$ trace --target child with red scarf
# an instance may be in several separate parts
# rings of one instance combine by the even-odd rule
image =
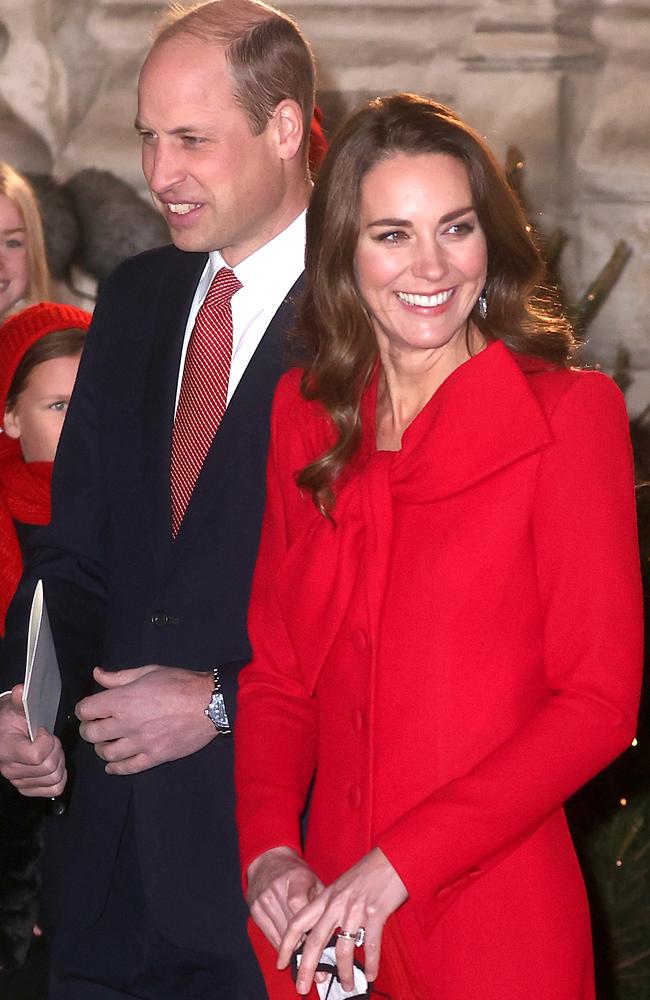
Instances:
[[[0,644],[4,631],[6,613],[22,573],[24,545],[35,527],[49,522],[52,465],[91,315],[73,306],[42,302],[13,315],[0,326],[0,413],[3,422],[0,437]],[[29,944],[36,908],[42,801],[25,799],[0,777],[0,969],[22,963]]]

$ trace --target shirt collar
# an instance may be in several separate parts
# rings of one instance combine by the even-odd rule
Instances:
[[[293,275],[291,286],[304,269],[304,259],[306,232],[306,208],[283,230],[265,244],[260,247],[232,269],[245,290],[248,286],[254,288],[257,296],[267,288],[271,291],[276,288],[279,280],[286,284],[286,275]],[[208,269],[211,281],[220,268],[229,266],[224,260],[219,250],[210,252]]]

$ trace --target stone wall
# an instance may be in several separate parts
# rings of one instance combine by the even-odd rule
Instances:
[[[583,291],[607,260],[617,240],[626,239],[633,255],[591,328],[589,351],[611,371],[620,345],[631,350],[636,381],[627,395],[634,410],[650,399],[650,141],[650,7],[647,1],[607,0],[392,0],[291,0],[284,7],[298,19],[314,46],[319,68],[319,99],[331,129],[344,111],[366,96],[404,89],[430,94],[453,105],[488,138],[502,160],[512,143],[524,151],[524,191],[535,225],[546,234],[560,224],[569,238],[562,257],[563,279],[573,295]],[[143,191],[137,141],[132,127],[137,75],[155,18],[164,5],[158,0],[0,0],[0,156],[28,171],[51,172],[61,180],[90,165],[108,169]]]

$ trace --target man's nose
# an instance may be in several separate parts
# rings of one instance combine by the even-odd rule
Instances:
[[[151,167],[147,178],[149,186],[154,194],[160,197],[180,183],[184,178],[185,174],[174,152],[159,145],[152,151],[151,160]]]

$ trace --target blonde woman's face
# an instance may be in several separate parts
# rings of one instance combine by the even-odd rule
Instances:
[[[0,195],[0,318],[10,311],[15,304],[25,296],[29,282],[29,276],[25,225],[19,210],[12,200],[5,195]]]

